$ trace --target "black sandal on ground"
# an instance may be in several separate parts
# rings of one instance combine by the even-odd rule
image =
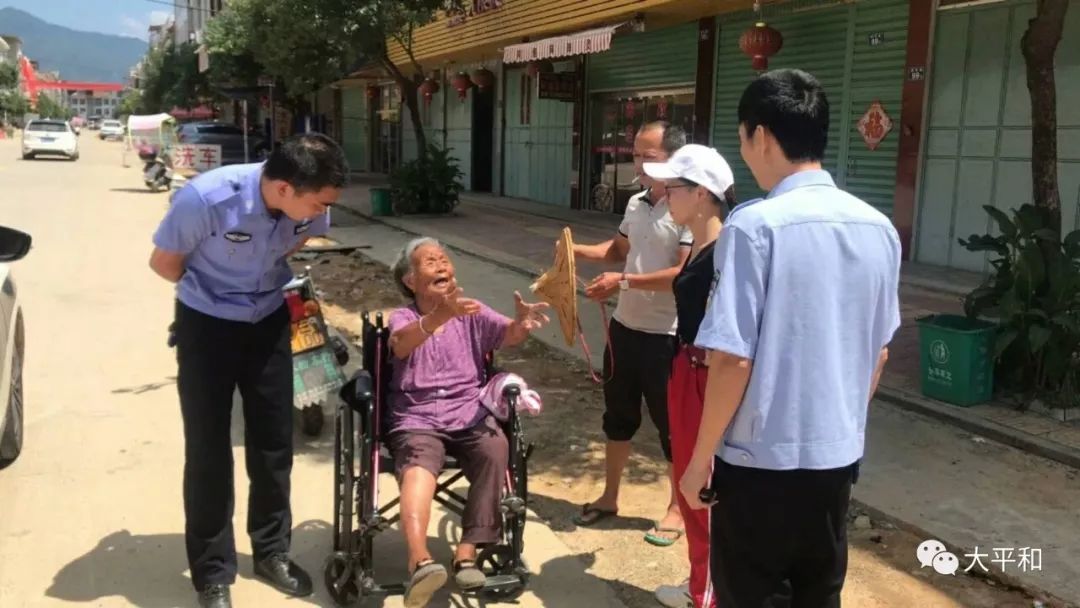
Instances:
[[[431,559],[418,561],[407,585],[404,598],[404,604],[406,608],[422,608],[426,606],[434,593],[444,586],[448,577],[445,567]]]
[[[477,566],[475,559],[462,559],[454,561],[452,566],[454,574],[455,582],[461,590],[477,589],[484,586],[486,582],[486,575]]]

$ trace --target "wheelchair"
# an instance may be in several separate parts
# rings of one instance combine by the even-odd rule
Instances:
[[[340,390],[342,401],[335,415],[333,552],[326,561],[324,582],[333,600],[340,606],[355,605],[367,599],[405,593],[405,582],[381,584],[375,580],[374,538],[399,520],[398,497],[381,506],[378,483],[379,473],[394,473],[393,457],[383,443],[383,417],[392,358],[387,344],[390,332],[380,312],[372,316],[365,312],[362,316],[362,367]],[[533,447],[527,443],[516,407],[520,389],[510,385],[502,393],[508,404],[509,417],[502,425],[510,450],[500,507],[502,522],[499,541],[479,549],[477,565],[487,577],[484,587],[467,592],[495,600],[514,600],[524,592],[530,573],[523,559],[523,536],[527,513],[527,463]],[[456,459],[448,455],[437,483],[434,501],[461,517],[467,499],[450,487],[465,476]],[[496,374],[493,355],[485,357],[484,383]]]

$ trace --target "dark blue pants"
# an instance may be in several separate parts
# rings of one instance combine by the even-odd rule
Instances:
[[[292,433],[293,378],[288,309],[284,306],[257,323],[234,322],[206,315],[177,302],[175,329],[178,365],[178,383],[185,438],[184,496],[186,549],[194,586],[198,591],[211,584],[232,584],[236,578],[237,562],[233,530],[234,490],[231,423],[234,390],[238,387],[243,399],[245,458],[249,482],[248,532],[256,562],[273,553],[288,551],[291,533],[290,478],[293,456]]]

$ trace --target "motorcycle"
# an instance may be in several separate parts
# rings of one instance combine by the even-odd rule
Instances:
[[[349,350],[345,342],[336,336],[331,336],[319,302],[313,280],[308,267],[283,288],[290,315],[293,362],[294,406],[301,410],[302,431],[309,436],[318,436],[324,424],[323,402],[332,396],[346,383],[343,367],[349,362]]]
[[[153,193],[171,187],[173,176],[173,171],[170,160],[167,154],[159,154],[157,149],[151,146],[141,146],[138,151],[139,157],[144,163],[143,172],[144,183]]]
[[[317,296],[317,292],[308,267],[282,288],[290,315],[291,348],[293,357],[294,406],[301,412],[301,429],[305,435],[314,437],[320,435],[325,421],[323,403],[337,392],[347,382],[343,368],[350,359],[349,346],[339,336],[331,336]],[[168,327],[168,347],[176,347],[175,323]]]

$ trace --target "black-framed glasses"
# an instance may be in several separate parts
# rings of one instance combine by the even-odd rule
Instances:
[[[669,190],[676,189],[691,189],[696,188],[699,186],[696,184],[680,183],[682,184],[665,185],[665,189]]]

